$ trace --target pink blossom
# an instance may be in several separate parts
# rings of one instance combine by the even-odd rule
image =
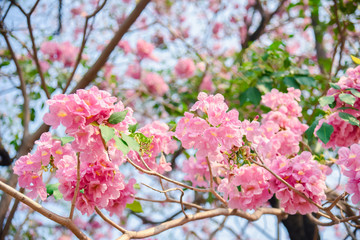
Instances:
[[[338,162],[336,163],[342,165],[346,168],[341,170],[343,172],[345,176],[349,177],[349,179],[346,184],[345,189],[348,193],[353,194],[355,194],[351,197],[352,203],[357,204],[360,200],[360,146],[359,144],[354,144],[350,146],[350,149],[345,147],[340,148],[338,152],[339,156]]]
[[[189,78],[193,76],[196,68],[193,60],[188,58],[184,58],[186,59],[180,59],[176,65],[175,68],[175,72],[178,78]]]
[[[140,59],[148,58],[154,60],[154,61],[158,61],[158,58],[153,55],[154,45],[145,41],[146,40],[139,39],[136,46],[137,48],[137,55],[138,55]]]
[[[129,65],[127,70],[125,74],[128,76],[129,76],[135,79],[140,79],[141,75],[141,67],[139,62],[134,62],[136,63],[132,64]]]
[[[121,41],[116,45],[119,47],[123,50],[125,55],[127,55],[130,51],[131,53],[131,48],[129,43],[128,42],[128,41],[123,40]]]
[[[316,133],[320,128],[324,122],[333,126],[334,130],[330,137],[329,142],[326,144],[322,144],[326,148],[336,148],[336,146],[341,147],[346,146],[344,147],[349,146],[360,141],[360,128],[349,123],[345,121],[339,117],[338,112],[336,112],[332,114],[326,119],[321,119],[319,122],[318,126],[317,126],[314,131],[316,136],[317,135]]]
[[[166,162],[166,159],[163,153],[168,154],[173,153],[177,148],[176,140],[172,140],[173,132],[169,131],[169,127],[164,123],[158,121],[154,121],[154,122],[143,127],[139,129],[139,132],[143,133],[144,135],[152,140],[148,148],[146,153],[142,155],[143,159],[149,167],[155,171],[162,173],[166,171],[170,171],[171,169],[170,163]],[[131,153],[131,158],[139,165],[146,168],[138,156],[135,152]],[[160,154],[160,160],[158,165],[156,159]]]
[[[214,90],[214,86],[212,80],[212,75],[210,74],[206,74],[203,79],[199,88],[201,91],[205,91],[204,90],[209,92],[213,92]]]
[[[234,208],[241,209],[245,211],[249,209],[255,209],[265,204],[273,195],[268,191],[270,185],[268,181],[270,179],[270,175],[267,171],[260,167],[254,165],[250,166],[245,165],[239,168],[235,168],[233,172],[227,177],[221,180],[221,183],[218,188],[219,192],[224,192],[224,198],[227,199],[229,198],[229,207]]]
[[[210,178],[210,175],[208,166],[207,162],[205,158],[201,158],[197,159],[191,156],[188,160],[184,160],[182,168],[183,172],[186,173],[184,180],[189,181],[191,181],[193,186],[204,187],[208,187],[208,183]]]
[[[148,72],[142,80],[142,81],[147,88],[150,93],[158,96],[162,96],[167,92],[169,91],[169,87],[168,86],[161,76],[159,74],[155,73]]]
[[[320,166],[320,164],[313,160],[310,152],[302,152],[301,154],[291,159],[287,159],[284,157],[276,157],[271,164],[271,169],[279,176],[296,189],[312,200],[316,203],[321,205],[321,201],[326,199],[325,192],[326,187],[325,182],[325,172]],[[305,214],[318,211],[318,208],[287,187],[286,185],[275,178],[270,181],[271,186],[270,188],[272,192],[276,193],[276,197],[280,200],[280,206],[284,208],[287,213],[294,214],[298,212],[301,214]]]

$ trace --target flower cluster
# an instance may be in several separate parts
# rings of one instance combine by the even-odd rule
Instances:
[[[55,128],[61,124],[66,128],[65,132],[74,138],[73,142],[62,145],[60,140],[52,138],[50,133],[43,134],[37,143],[37,151],[33,154],[22,157],[15,163],[15,173],[20,176],[19,185],[31,189],[30,196],[35,198],[38,194],[43,200],[47,198],[45,186],[42,180],[43,171],[49,169],[55,171],[60,184],[58,189],[63,195],[65,200],[71,201],[74,197],[79,175],[80,179],[75,205],[84,214],[92,214],[95,207],[104,208],[117,214],[122,212],[126,204],[133,201],[133,191],[134,179],[125,185],[124,177],[119,170],[119,166],[124,162],[129,151],[134,152],[131,148],[126,152],[117,145],[125,144],[122,138],[127,135],[129,125],[137,123],[132,116],[132,109],[124,107],[121,102],[116,103],[116,98],[105,92],[94,87],[88,90],[79,90],[74,94],[66,95],[60,94],[47,101],[49,105],[50,112],[46,114],[43,119],[45,123]],[[123,114],[123,120],[112,122],[110,118],[114,113]],[[103,131],[109,131],[113,134],[107,140]],[[78,160],[81,166],[78,170]]]
[[[192,59],[186,58],[184,59],[180,59],[176,65],[175,68],[175,74],[180,78],[189,78],[193,76],[196,68],[195,69],[195,65]]]
[[[145,74],[145,75],[141,80],[144,84],[149,92],[154,95],[161,96],[162,96],[167,92],[169,91],[169,87],[168,86],[161,76],[158,74],[149,72]]]
[[[242,133],[240,129],[241,123],[238,119],[238,112],[235,110],[228,111],[228,106],[224,101],[224,97],[220,94],[207,96],[207,94],[202,92],[198,97],[198,101],[194,104],[190,110],[194,112],[197,111],[202,114],[204,118],[199,117],[192,113],[186,112],[184,117],[179,122],[176,129],[175,135],[182,143],[183,147],[187,149],[192,148],[197,149],[196,157],[199,159],[208,158],[211,163],[217,170],[221,170],[221,165],[229,165],[228,157],[231,152],[233,152],[233,148],[238,148],[243,144],[242,137]],[[216,170],[213,175],[217,175]]]
[[[308,127],[306,124],[301,123],[298,117],[302,117],[301,113],[302,109],[298,102],[300,99],[301,92],[292,88],[288,88],[288,93],[284,93],[280,92],[276,89],[274,89],[270,92],[262,96],[262,103],[266,106],[270,107],[271,111],[262,115],[263,118],[261,124],[255,121],[251,122],[247,121],[243,121],[243,128],[245,131],[247,139],[252,142],[257,149],[260,155],[266,159],[271,159],[278,155],[291,156],[289,155],[297,154],[299,150],[299,143],[302,139],[302,135]]]
[[[271,169],[279,176],[297,190],[303,193],[307,197],[317,204],[321,204],[321,200],[326,200],[325,191],[326,187],[325,182],[325,174],[328,169],[324,166],[320,166],[317,162],[312,159],[311,153],[307,152],[302,152],[301,154],[291,159],[288,159],[282,156],[275,158],[271,164]],[[297,212],[304,214],[314,212],[318,210],[317,207],[296,193],[278,179],[274,178],[270,181],[270,190],[276,194],[276,196],[280,201],[280,206],[284,208],[287,213],[294,214]]]
[[[63,63],[64,67],[70,67],[74,66],[79,49],[71,44],[70,42],[57,43],[55,42],[50,41],[48,42],[44,42],[41,44],[40,51],[46,56],[47,56],[50,61],[58,61]]]
[[[331,108],[326,105],[325,109],[331,112],[327,119],[321,119],[314,132],[316,132],[324,122],[333,126],[334,130],[328,142],[322,145],[326,148],[347,147],[355,143],[359,143],[360,139],[360,128],[354,124],[352,125],[349,121],[345,121],[342,117],[353,119],[353,121],[359,121],[360,119],[360,79],[360,65],[355,68],[349,68],[346,72],[346,76],[342,76],[336,85],[329,89],[326,97],[332,99]]]
[[[34,154],[30,154],[20,157],[16,162],[14,168],[14,173],[19,176],[19,185],[24,188],[31,190],[28,194],[30,197],[35,198],[38,196],[44,201],[47,197],[47,193],[45,185],[42,179],[43,172],[49,171],[54,171],[62,166],[63,159],[68,159],[76,165],[76,157],[75,153],[69,144],[61,145],[61,141],[57,139],[53,139],[50,133],[48,132],[43,134],[42,134],[39,140],[35,142],[37,148]]]
[[[169,162],[167,162],[163,153],[168,154],[173,153],[177,148],[176,141],[172,139],[173,133],[169,131],[169,127],[164,123],[158,121],[154,121],[153,123],[146,125],[138,130],[140,132],[150,139],[151,139],[151,143],[147,146],[146,145],[145,151],[142,157],[148,167],[155,171],[162,173],[166,171],[171,171],[171,167]],[[146,169],[140,158],[139,154],[133,152],[133,155],[131,157],[138,165]],[[156,158],[160,155],[159,163],[157,163]]]
[[[342,169],[345,176],[349,177],[349,179],[345,186],[346,191],[351,194],[355,194],[352,197],[352,201],[355,205],[356,204],[360,201],[360,177],[359,173],[360,169],[360,145],[358,144],[353,144],[348,148],[344,147],[340,148],[338,152],[339,158],[337,162],[337,164],[343,165],[342,166],[346,169]]]
[[[233,172],[226,178],[222,179],[221,183],[218,188],[219,192],[224,192],[225,199],[229,199],[229,207],[234,208],[241,209],[245,211],[249,209],[255,209],[260,206],[264,205],[272,196],[272,194],[269,190],[270,185],[269,181],[271,178],[271,174],[264,169],[258,166],[254,165],[248,166],[245,165],[239,168],[235,168]]]
[[[267,165],[278,175],[296,189],[314,202],[320,204],[325,198],[325,167],[312,160],[312,156],[309,152],[305,152],[298,156],[294,157],[299,151],[299,143],[302,139],[302,135],[308,126],[300,122],[301,113],[302,109],[298,103],[301,91],[289,87],[288,94],[273,90],[263,96],[263,103],[272,109],[269,113],[263,114],[261,123],[256,120],[251,122],[246,119],[242,122],[238,120],[238,113],[234,110],[229,111],[222,95],[218,94],[214,96],[200,93],[197,101],[190,110],[196,113],[186,112],[184,117],[178,123],[175,135],[186,149],[193,148],[197,149],[196,159],[192,157],[183,163],[183,171],[188,174],[183,179],[191,181],[194,186],[207,187],[210,179],[209,164],[213,170],[214,184],[218,191],[223,193],[230,207],[244,210],[256,208],[265,204],[275,193],[287,213],[294,213],[298,211],[302,214],[317,211],[317,207],[309,202],[289,188],[264,169],[251,163],[257,160],[256,154],[252,150],[256,150]],[[242,142],[245,135],[247,142]],[[252,148],[247,144],[251,143]]]
[[[349,123],[340,118],[339,113],[340,112],[335,112],[330,115],[325,119],[321,119],[315,129],[315,135],[318,130],[319,130],[323,123],[326,123],[332,126],[334,130],[330,137],[329,141],[325,144],[323,143],[324,148],[331,148],[335,149],[338,145],[339,147],[344,146],[349,146],[360,141],[360,128]]]

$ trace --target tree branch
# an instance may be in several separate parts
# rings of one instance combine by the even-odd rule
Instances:
[[[127,232],[119,238],[117,240],[135,239],[139,239],[148,237],[153,236],[170,229],[186,224],[186,223],[208,218],[219,216],[237,216],[241,217],[250,221],[255,221],[259,219],[262,215],[269,214],[282,217],[286,216],[282,209],[268,208],[260,208],[252,214],[239,210],[235,209],[223,208],[218,208],[213,210],[197,213],[192,215],[188,215],[188,218],[185,217],[169,221],[148,229],[140,231],[129,231]]]
[[[0,181],[0,190],[16,199],[17,199],[34,210],[49,219],[50,219],[55,222],[66,227],[67,228],[76,235],[79,239],[86,240],[91,240],[69,219],[61,216],[43,207],[38,203],[21,193],[4,183]]]
[[[115,48],[124,35],[135,21],[151,0],[141,0],[132,12],[120,27],[113,37],[109,43],[105,48],[97,60],[92,66],[89,70],[78,83],[70,93],[75,93],[76,90],[85,88],[88,84],[96,78],[97,74],[100,70],[105,64],[109,56]]]

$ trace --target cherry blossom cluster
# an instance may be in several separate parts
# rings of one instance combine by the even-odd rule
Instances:
[[[332,113],[325,119],[321,119],[315,131],[316,132],[324,122],[334,127],[334,130],[329,141],[323,146],[327,148],[346,147],[351,145],[360,141],[360,128],[343,119],[355,119],[352,121],[359,121],[360,119],[360,65],[355,68],[349,68],[346,72],[346,76],[342,76],[336,85],[334,85],[328,90],[327,95],[328,98],[332,98],[331,109],[327,106],[324,108]]]
[[[63,63],[64,68],[65,67],[70,67],[74,66],[79,49],[71,44],[71,43],[67,41],[62,43],[59,43],[51,41],[47,41],[42,43],[40,49],[41,52],[46,56],[48,60],[53,61],[57,61]]]

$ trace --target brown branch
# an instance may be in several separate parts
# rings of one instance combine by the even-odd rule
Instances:
[[[63,88],[63,93],[65,93],[69,86],[81,61],[82,55],[84,49],[89,36],[92,29],[90,26],[90,30],[88,35],[87,33],[88,23],[90,19],[94,17],[105,5],[107,1],[108,0],[104,0],[102,4],[91,14],[85,17],[85,22],[83,30],[83,36],[82,41],[73,70],[70,75],[66,83],[66,85],[64,89]]]
[[[17,199],[37,212],[49,219],[67,228],[72,232],[80,239],[87,240],[91,240],[69,219],[61,216],[43,207],[38,203],[16,190],[4,183],[0,181],[0,190],[14,198]]]
[[[206,189],[198,188],[187,185],[180,182],[164,176],[159,173],[152,170],[146,170],[136,164],[131,160],[128,158],[127,157],[127,161],[132,165],[138,170],[146,174],[156,176],[164,180],[175,184],[182,187],[192,190],[200,192],[211,192],[211,190],[210,189]]]
[[[279,4],[277,8],[271,13],[267,13],[263,8],[260,0],[256,0],[256,4],[255,4],[254,8],[258,10],[261,16],[261,20],[259,25],[255,31],[251,34],[250,35],[248,34],[246,38],[246,39],[242,45],[243,50],[244,49],[247,48],[251,43],[252,42],[258,39],[263,34],[266,27],[269,23],[274,15],[281,9],[286,0],[282,0]]]
[[[29,12],[30,13],[26,13],[22,7],[17,3],[13,0],[11,0],[12,3],[19,8],[20,11],[25,15],[29,32],[30,39],[32,44],[32,48],[33,52],[32,56],[35,62],[36,67],[40,77],[41,82],[41,86],[43,89],[48,99],[52,98],[51,97],[49,91],[48,91],[44,76],[41,68],[37,53],[37,50],[35,40],[31,23],[31,16],[40,1],[41,0],[37,0],[36,2]]]
[[[208,158],[209,157],[206,157],[207,163],[209,169],[210,181],[210,187],[211,193],[215,195],[215,197],[221,201],[225,206],[227,206],[227,202],[216,192],[213,185],[214,185],[213,182],[214,182],[213,177],[211,164]]]
[[[96,206],[95,209],[95,210],[100,217],[106,222],[110,224],[112,226],[120,231],[120,232],[125,233],[127,232],[127,230],[123,228],[114,222],[110,219],[105,216]]]
[[[23,134],[23,138],[25,138],[28,136],[29,132],[30,113],[29,106],[29,100],[28,95],[26,89],[26,85],[23,73],[15,53],[9,40],[7,35],[7,31],[4,29],[4,25],[0,21],[0,30],[6,42],[8,49],[16,67],[16,70],[18,74],[20,82],[20,89],[22,93],[24,101],[23,105],[23,123],[24,129]]]
[[[71,205],[71,211],[70,209],[69,219],[72,220],[75,207],[76,199],[79,191],[80,179],[80,165],[79,152],[77,155],[77,179],[76,186],[74,194]]]
[[[197,213],[196,214],[188,215],[188,218],[185,217],[169,221],[148,229],[140,231],[129,231],[116,240],[140,239],[148,237],[153,236],[170,229],[186,224],[186,223],[218,216],[237,216],[241,217],[250,221],[255,221],[259,219],[263,215],[268,214],[282,217],[286,215],[281,209],[271,208],[260,208],[252,214],[239,210],[235,209],[223,208],[219,208],[208,211]]]
[[[148,199],[139,197],[135,197],[136,200],[152,202],[159,203],[179,203],[180,205],[180,201],[179,201],[175,199],[169,198],[164,200],[160,200]],[[206,211],[212,210],[202,207],[199,205],[193,203],[185,202],[181,202],[188,208],[195,208],[199,210]]]
[[[181,192],[180,201],[180,203],[182,211],[186,218],[189,216],[186,214],[183,202],[184,191],[180,188],[173,188],[165,190],[159,190],[152,187],[144,183],[141,183],[145,186],[155,191],[162,193],[164,193],[166,197],[166,199],[168,199],[167,192],[174,191],[178,190],[179,191]]]
[[[13,206],[10,212],[5,225],[4,228],[1,233],[0,240],[4,240],[6,235],[10,228],[11,224],[11,222],[14,216],[20,201],[17,199],[15,199]],[[19,192],[22,193],[26,192],[25,191],[24,187],[23,189],[22,187]]]
[[[124,35],[135,21],[151,0],[141,0],[132,12],[120,27],[111,40],[105,48],[97,60],[83,77],[74,88],[70,93],[74,93],[77,89],[81,89],[85,88],[88,84],[96,78],[97,74],[100,70],[105,64],[109,56],[115,48]]]

